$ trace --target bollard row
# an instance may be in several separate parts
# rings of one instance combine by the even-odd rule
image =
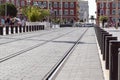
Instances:
[[[5,27],[1,26],[0,27],[0,35],[6,35],[19,33],[28,32],[42,30],[44,30],[44,25],[36,25],[32,26],[33,25],[29,26],[3,26]]]
[[[111,36],[113,35],[103,29],[99,27],[94,27],[95,29],[95,31],[97,39],[100,49],[102,57],[102,58],[105,62],[105,69],[108,69],[109,71],[109,80],[120,80],[120,54],[118,49],[120,48],[120,41],[117,40],[117,37]]]

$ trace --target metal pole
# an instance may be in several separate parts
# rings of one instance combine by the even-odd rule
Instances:
[[[109,18],[108,10],[109,12],[108,0],[107,1],[107,15],[108,19],[107,23],[107,27],[110,27],[108,26],[109,22],[108,24]]]
[[[5,5],[5,19],[7,16],[7,2]]]
[[[62,18],[63,14],[63,10],[62,6],[63,8],[62,0],[61,1],[61,24],[62,22]]]
[[[116,0],[116,20],[117,18],[116,25],[116,29],[118,29],[118,10],[119,12],[118,7],[118,0]]]
[[[48,10],[50,13],[50,5],[49,7],[50,0],[48,0]],[[48,23],[49,21],[49,15],[48,17]]]

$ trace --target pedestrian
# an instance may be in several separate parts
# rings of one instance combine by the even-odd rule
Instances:
[[[1,20],[1,25],[4,26],[5,25],[5,21],[3,17]]]

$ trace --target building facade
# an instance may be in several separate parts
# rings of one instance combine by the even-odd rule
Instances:
[[[5,3],[6,1],[9,2],[13,3],[15,6],[20,7],[27,5],[34,5],[40,7],[40,8],[49,9],[51,13],[51,18],[59,18],[67,22],[74,21],[78,21],[79,19],[79,13],[78,9],[79,11],[78,7],[79,9],[78,0],[1,0],[0,3]]]
[[[80,21],[88,22],[89,20],[89,10],[88,1],[79,1],[80,11],[79,9],[79,13],[80,17],[79,15]]]
[[[111,23],[119,23],[120,21],[120,0],[96,0],[97,10],[96,14],[97,18],[96,22],[99,24],[100,20],[99,22],[99,17],[103,15],[107,16],[108,17],[108,21],[109,25]]]

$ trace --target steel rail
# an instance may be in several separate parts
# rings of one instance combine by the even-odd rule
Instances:
[[[42,80],[55,80],[56,77],[63,66],[67,60],[74,50],[79,43],[81,39],[87,31],[89,28],[87,28],[81,35],[79,38],[75,43],[65,54],[55,65],[43,78]]]
[[[54,38],[50,40],[46,41],[42,43],[40,43],[36,45],[32,46],[28,48],[17,52],[9,55],[2,58],[0,58],[0,63],[1,63],[12,58],[17,56],[26,52],[34,49],[47,43],[50,42],[54,41],[54,40],[64,36],[70,33],[76,31],[74,30],[70,31],[66,33],[62,34],[61,35]]]
[[[44,33],[40,34],[27,37],[21,39],[11,38],[6,38],[8,37],[5,38],[5,36],[4,39],[15,39],[15,40],[10,41],[2,43],[0,43],[0,46],[4,44],[6,44],[18,41],[30,38],[40,36],[46,35],[51,33],[49,32]],[[56,31],[52,31],[50,32],[55,32],[60,31],[62,30],[58,30]],[[1,38],[2,40],[3,38],[3,37]]]

